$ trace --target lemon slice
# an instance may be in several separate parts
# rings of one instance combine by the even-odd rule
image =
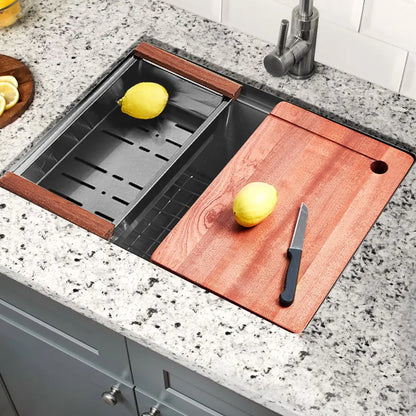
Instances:
[[[0,96],[0,116],[2,115],[5,110],[6,105],[6,101],[4,97],[2,96]]]
[[[17,88],[13,85],[7,82],[0,82],[0,95],[3,96],[6,102],[5,110],[7,110],[11,108],[18,102],[19,98],[19,93]]]
[[[18,83],[17,79],[13,76],[11,75],[3,75],[5,76],[0,76],[0,82],[7,82],[13,85],[17,88],[18,88]]]

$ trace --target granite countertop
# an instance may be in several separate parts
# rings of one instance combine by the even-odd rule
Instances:
[[[415,196],[416,171],[413,167],[398,189],[302,335],[292,334],[127,252],[4,190],[0,190],[0,271],[110,328],[281,414],[318,415],[411,415],[416,413],[415,390],[416,329],[414,319],[416,301],[415,262],[416,211]],[[0,131],[0,171],[4,172],[41,138],[42,133],[59,120],[116,61],[127,55],[141,39],[152,39],[165,45],[169,49],[242,81],[269,91],[286,94],[320,112],[334,114],[341,120],[376,134],[391,143],[413,152],[416,146],[416,102],[320,64],[312,79],[304,81],[270,77],[263,69],[262,58],[272,45],[160,2],[142,0],[71,2],[46,0],[32,5],[26,16],[16,25],[0,32],[1,53],[22,60],[32,71],[37,86],[33,104],[17,121]]]

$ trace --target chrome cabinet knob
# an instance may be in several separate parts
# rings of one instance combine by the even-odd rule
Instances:
[[[117,387],[113,386],[112,386],[109,392],[104,392],[101,396],[102,400],[107,404],[113,406],[117,404],[118,400],[117,396],[120,394],[120,390]]]
[[[157,408],[153,407],[151,407],[149,412],[146,412],[141,415],[143,416],[162,416],[160,412]]]

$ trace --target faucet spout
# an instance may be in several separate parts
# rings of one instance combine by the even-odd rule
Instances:
[[[313,7],[313,0],[300,0],[299,5],[293,9],[292,16],[291,29],[289,39],[287,35],[289,23],[286,19],[282,19],[279,35],[277,47],[269,54],[264,59],[264,65],[267,71],[274,76],[281,76],[287,73],[294,78],[301,79],[309,78],[314,72],[315,67],[314,61],[319,15],[317,9]]]
[[[313,0],[300,0],[299,7],[299,12],[302,18],[309,18],[313,13]]]

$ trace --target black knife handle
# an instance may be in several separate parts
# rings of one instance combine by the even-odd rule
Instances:
[[[302,251],[301,249],[293,248],[289,248],[287,254],[290,261],[286,274],[284,290],[281,294],[279,298],[279,302],[281,306],[287,307],[291,305],[294,300],[297,283]]]

